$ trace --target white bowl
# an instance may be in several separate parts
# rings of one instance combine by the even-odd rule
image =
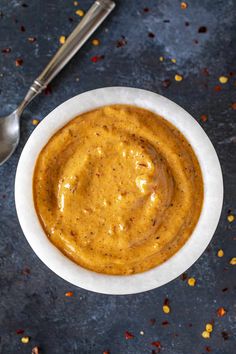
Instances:
[[[223,184],[221,168],[214,147],[200,125],[181,107],[164,97],[149,91],[134,88],[120,87],[108,87],[90,91],[71,98],[52,111],[39,125],[31,135],[26,144],[20,158],[16,174],[15,189],[15,198],[17,214],[23,231],[30,245],[41,260],[53,271],[58,275],[69,282],[85,289],[100,293],[119,295],[137,293],[153,289],[169,282],[183,273],[200,257],[209,243],[217,226],[221,213],[223,198]],[[164,263],[148,271],[139,274],[124,276],[116,276],[100,274],[82,268],[61,253],[48,239],[41,226],[34,207],[32,188],[32,181],[35,163],[38,155],[51,136],[76,116],[101,106],[113,104],[130,104],[147,109],[162,116],[176,126],[183,134],[191,144],[198,158],[202,171],[204,183],[204,199],[202,211],[196,227],[190,238],[178,252]]]

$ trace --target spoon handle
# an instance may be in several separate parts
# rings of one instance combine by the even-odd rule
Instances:
[[[59,49],[43,71],[33,83],[26,95],[26,96],[19,108],[20,111],[23,111],[27,104],[45,88],[51,81],[63,68],[82,46],[109,14],[115,6],[114,2],[110,0],[96,0],[78,25],[74,30],[69,36],[66,41]]]

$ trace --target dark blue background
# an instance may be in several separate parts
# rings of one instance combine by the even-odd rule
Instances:
[[[168,354],[200,354],[212,350],[212,354],[235,354],[236,319],[235,292],[235,268],[228,263],[231,258],[236,256],[235,242],[235,222],[230,224],[227,220],[227,214],[234,209],[236,192],[235,145],[236,141],[235,126],[236,111],[231,108],[232,102],[236,102],[236,77],[232,76],[219,93],[215,91],[219,76],[235,72],[235,55],[236,39],[235,24],[236,0],[188,0],[188,9],[182,10],[178,0],[125,0],[117,2],[117,8],[106,22],[96,33],[95,37],[101,39],[101,45],[97,47],[88,42],[51,85],[51,94],[43,94],[28,107],[22,118],[22,136],[20,145],[11,159],[0,168],[0,286],[1,294],[0,327],[0,353],[31,353],[32,346],[39,345],[43,353],[56,354],[74,353],[87,354],[101,354],[107,349],[112,354],[144,354],[156,349],[151,343],[158,340],[162,346],[161,352]],[[213,142],[221,162],[225,185],[225,197],[222,215],[217,231],[209,247],[187,274],[196,278],[196,287],[189,287],[187,283],[179,278],[167,285],[153,291],[131,296],[109,296],[92,293],[68,284],[50,271],[37,257],[27,243],[17,220],[14,203],[14,180],[16,167],[21,150],[33,129],[32,119],[41,119],[62,102],[75,95],[94,88],[115,85],[140,87],[160,93],[181,105],[196,118]],[[71,0],[0,0],[0,49],[11,47],[11,53],[0,53],[0,110],[2,114],[12,111],[23,97],[26,90],[58,48],[60,35],[68,35],[81,19],[74,12],[80,8],[88,10],[91,0],[80,0],[76,7]],[[210,340],[200,337],[206,323],[214,320],[214,329]],[[22,344],[16,332],[21,327],[31,338],[29,344]],[[165,297],[170,298],[171,314],[165,315],[161,309]],[[222,306],[228,310],[226,316],[219,318],[216,314],[217,308]],[[104,59],[96,63],[91,62],[91,57],[104,54]],[[178,71],[185,79],[179,83],[175,82],[174,76]],[[123,333],[127,330],[134,334],[134,339],[126,340]],[[117,43],[124,35],[128,44],[117,48]],[[225,256],[219,259],[216,254],[219,247],[224,250]],[[18,58],[23,59],[23,65],[17,68],[14,61]],[[207,31],[203,34],[198,32],[199,26],[207,26]],[[203,114],[209,115],[205,124],[199,117]],[[74,296],[69,298],[64,295],[68,291],[74,291]],[[30,44],[27,38],[33,36],[38,39]],[[171,80],[168,88],[164,87],[163,80]],[[170,324],[165,326],[161,325],[166,319]],[[148,36],[149,32],[155,33],[155,38]],[[156,319],[156,324],[149,323],[152,318]],[[171,62],[171,58],[176,58],[176,65]],[[160,55],[165,58],[164,62],[159,61]]]

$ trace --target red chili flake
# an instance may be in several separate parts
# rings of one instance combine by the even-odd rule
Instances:
[[[180,276],[181,280],[185,281],[186,280],[188,276],[187,277],[187,273],[184,273]]]
[[[211,352],[212,351],[211,347],[207,346],[205,348],[206,352]]]
[[[163,303],[163,305],[165,305],[169,306],[169,299],[167,298],[166,297]]]
[[[166,321],[163,321],[162,324],[164,326],[169,325],[169,323],[166,319]]]
[[[204,114],[203,113],[200,117],[202,121],[202,122],[206,122],[208,120],[208,116]]]
[[[110,354],[110,351],[104,351],[103,354]]]
[[[17,329],[16,332],[16,334],[23,334],[24,333],[24,329]]]
[[[220,85],[216,85],[214,88],[215,91],[218,92],[222,90],[222,89]]]
[[[219,317],[223,317],[226,313],[227,311],[223,308],[225,307],[221,307],[217,309],[217,314]]]
[[[125,35],[124,37],[122,34],[121,39],[118,40],[116,44],[117,49],[118,48],[123,47],[127,44],[127,39],[126,41]]]
[[[157,348],[161,348],[161,345],[160,341],[155,341],[150,344],[157,347]]]
[[[23,62],[23,60],[19,58],[18,57],[15,61],[16,68],[17,67],[22,66]]]
[[[209,76],[209,72],[207,68],[203,68],[202,72],[205,76]]]
[[[226,331],[222,331],[221,333],[224,340],[228,340],[229,339],[229,335]]]
[[[164,88],[168,88],[171,84],[171,80],[170,79],[166,79],[162,81],[162,85]]]
[[[38,346],[34,346],[36,347],[32,348],[32,350],[31,354],[39,354],[40,348]]]
[[[9,48],[4,48],[2,49],[2,53],[7,54],[11,52],[11,48],[7,47]]]
[[[156,35],[152,32],[149,32],[148,35],[150,38],[154,38],[155,36]]]
[[[149,12],[149,8],[146,7],[142,10],[146,13]]]
[[[223,292],[229,291],[228,290],[227,286],[226,288],[223,288],[222,291]]]
[[[28,41],[31,43],[33,43],[37,40],[36,37],[28,37]]]
[[[198,33],[206,33],[207,31],[207,27],[206,26],[202,26],[198,29]]]
[[[156,323],[156,319],[150,319],[150,321],[149,321],[151,325],[154,325]]]
[[[22,274],[25,275],[29,275],[30,273],[31,272],[29,267],[24,267],[22,271]]]
[[[52,90],[50,85],[48,85],[44,90],[44,94],[47,95],[48,95],[52,94]]]
[[[125,339],[127,340],[135,338],[134,337],[134,335],[128,331],[126,331],[125,334]]]
[[[68,291],[70,292],[66,292],[65,295],[67,297],[72,297],[74,295],[72,291]]]
[[[93,56],[91,59],[91,60],[93,63],[97,63],[97,62],[102,60],[102,58],[103,60],[105,56],[103,55],[99,56]]]
[[[22,32],[25,32],[26,30],[24,26],[22,25],[20,28],[21,33]]]
[[[234,110],[236,110],[236,102],[234,102],[231,104],[231,108]]]
[[[233,72],[229,72],[229,76],[231,77],[235,76],[235,73]]]

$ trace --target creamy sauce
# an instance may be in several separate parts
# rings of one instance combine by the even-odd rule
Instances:
[[[67,256],[82,267],[101,273],[123,275],[143,272],[162,263],[178,251],[190,237],[199,218],[203,200],[203,181],[198,161],[190,145],[180,132],[170,123],[150,111],[127,105],[116,105],[103,107],[76,117],[52,137],[39,155],[35,168],[33,188],[35,205],[39,219],[50,241]]]

